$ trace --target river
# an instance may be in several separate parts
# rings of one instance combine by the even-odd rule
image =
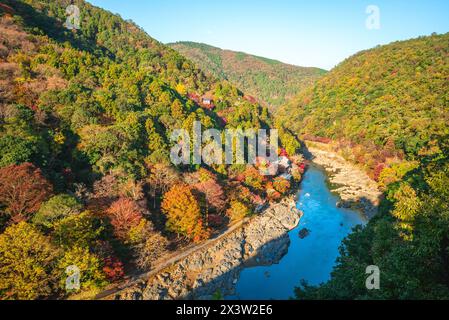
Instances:
[[[366,217],[357,211],[335,207],[340,198],[329,190],[326,173],[323,169],[315,165],[311,165],[305,174],[299,194],[297,206],[304,214],[298,227],[289,233],[291,243],[288,252],[277,265],[245,268],[241,273],[236,288],[235,295],[226,297],[226,299],[258,300],[287,299],[294,296],[294,288],[299,285],[302,278],[312,285],[316,285],[328,280],[333,267],[339,254],[338,250],[342,241],[356,225],[368,223]],[[301,240],[298,233],[305,228],[310,229],[310,235]]]

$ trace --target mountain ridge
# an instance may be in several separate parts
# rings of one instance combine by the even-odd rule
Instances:
[[[246,53],[241,51],[234,51],[220,48],[206,44],[187,41],[179,41],[181,42],[169,43],[168,45],[193,61],[203,70],[221,79],[229,81],[242,89],[256,98],[262,103],[269,106],[272,111],[285,103],[292,97],[302,89],[311,84],[328,71],[322,69],[311,67],[303,67],[285,63],[277,60]]]

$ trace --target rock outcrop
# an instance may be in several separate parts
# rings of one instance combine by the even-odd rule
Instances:
[[[285,200],[281,203],[272,205],[261,214],[253,218],[246,224],[222,238],[176,262],[169,267],[147,280],[141,280],[107,298],[112,299],[134,299],[155,300],[178,299],[210,299],[214,293],[219,292],[223,295],[228,295],[232,294],[242,269],[248,265],[268,265],[276,263],[287,253],[290,242],[288,232],[296,227],[299,223],[301,213],[296,208],[295,201],[291,198]]]
[[[302,228],[304,229],[301,229],[298,235],[300,239],[304,239],[310,235],[310,230],[306,228]]]

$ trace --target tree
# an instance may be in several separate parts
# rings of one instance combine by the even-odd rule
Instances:
[[[24,162],[31,161],[32,157],[36,151],[36,147],[30,139],[25,139],[21,137],[9,135],[4,136],[0,137],[0,149],[1,153],[0,158],[0,167],[2,167],[15,164],[19,164]]]
[[[409,185],[404,182],[394,194],[394,198],[396,201],[394,206],[394,210],[390,213],[398,219],[400,228],[404,229],[405,233],[402,235],[406,238],[408,238],[407,233],[413,231],[413,227],[412,227],[414,220],[422,205],[420,200],[417,195],[415,190]]]
[[[178,83],[176,86],[176,91],[181,95],[186,95],[187,93],[187,91],[185,85],[181,83]]]
[[[171,116],[177,120],[183,120],[185,116],[184,109],[184,108],[181,102],[177,99],[172,103],[171,108]]]
[[[66,281],[68,276],[67,272],[67,268],[74,265],[79,270],[80,280],[80,291],[93,290],[94,292],[103,288],[107,283],[105,275],[102,269],[102,266],[99,258],[93,254],[89,252],[89,249],[84,247],[75,246],[66,252],[59,261],[57,266],[58,268],[61,289],[65,289],[70,294],[78,291],[75,289],[70,289],[66,288]]]
[[[53,235],[56,241],[56,243],[64,248],[72,248],[76,246],[90,248],[94,241],[98,239],[104,229],[99,220],[94,217],[88,210],[80,214],[69,216],[59,221],[54,224],[54,231]]]
[[[250,209],[247,205],[242,202],[237,200],[233,200],[231,203],[230,207],[227,211],[227,215],[231,220],[232,222],[236,222],[241,220],[248,216],[252,213]]]
[[[304,170],[299,166],[295,164],[293,164],[291,169],[291,173],[292,177],[293,178],[295,182],[300,182],[302,180],[302,176],[304,172]]]
[[[147,179],[148,185],[152,196],[154,201],[153,205],[156,207],[156,203],[157,197],[162,195],[168,191],[175,183],[179,182],[180,178],[178,173],[173,167],[163,164],[156,164],[150,167],[150,173]]]
[[[105,173],[118,165],[119,153],[125,151],[126,145],[125,137],[121,135],[118,128],[114,126],[88,125],[90,126],[84,126],[79,132],[81,140],[80,144],[78,145],[78,149],[82,151],[89,160],[92,165],[96,165],[101,173]]]
[[[142,270],[149,270],[152,266],[154,262],[163,256],[167,249],[168,244],[168,240],[159,233],[157,232],[150,232],[144,240],[144,241],[134,246],[134,250],[137,256],[136,259],[136,265]]]
[[[245,184],[255,190],[261,191],[263,188],[264,178],[257,169],[252,166],[248,166],[248,167],[245,171],[244,176],[245,174]]]
[[[129,233],[132,228],[138,226],[142,218],[141,208],[132,200],[127,198],[121,198],[113,203],[107,211],[107,213],[111,220],[111,223],[114,228],[114,234],[118,239],[126,241],[129,237]]]
[[[93,184],[93,191],[92,198],[96,199],[109,198],[116,198],[120,194],[121,188],[120,181],[123,177],[118,176],[115,172],[113,173],[102,176],[100,180],[95,181]]]
[[[76,198],[67,194],[61,194],[51,198],[46,202],[42,204],[39,210],[36,214],[32,219],[33,223],[44,226],[48,228],[52,228],[54,223],[69,216],[77,214],[81,212],[83,206],[79,202]]]
[[[226,205],[225,195],[223,189],[217,181],[211,179],[206,181],[195,184],[194,187],[200,193],[204,194],[207,206],[206,211],[209,212],[209,207],[218,212],[223,211]]]
[[[156,231],[152,222],[142,218],[138,224],[130,228],[128,235],[128,243],[132,248],[136,265],[142,270],[147,270],[152,267],[153,262],[160,258],[165,252],[169,243],[167,239],[161,235],[158,231]]]
[[[54,268],[58,254],[58,250],[51,244],[48,238],[43,235],[33,226],[25,222],[21,222],[7,228],[5,232],[0,236],[0,297],[3,299],[35,299],[49,296],[53,291],[54,283],[55,279]]]
[[[13,165],[6,167],[0,169],[0,203],[6,206],[7,213],[12,217],[14,222],[16,222],[27,219],[30,215],[38,211],[42,202],[46,200],[51,194],[52,190],[52,186],[43,176],[41,170],[37,168],[32,164],[28,163],[18,165]]]
[[[283,151],[288,155],[295,155],[297,152],[301,147],[301,145],[297,138],[293,135],[283,128],[281,128],[279,133],[279,137],[282,144],[285,148]]]
[[[162,205],[162,211],[167,215],[167,222],[166,226],[167,230],[187,237],[195,242],[198,242],[209,237],[209,230],[205,227],[204,218],[202,214],[197,200],[193,194],[191,187],[184,185],[174,185],[168,192],[164,194]]]
[[[169,155],[167,151],[167,145],[163,136],[159,133],[162,131],[157,121],[150,118],[146,120],[145,126],[148,137],[148,146],[149,156],[148,161],[153,164],[164,163],[169,163]]]
[[[282,194],[285,194],[290,188],[290,182],[287,180],[281,177],[276,177],[273,181],[273,186],[275,190]]]

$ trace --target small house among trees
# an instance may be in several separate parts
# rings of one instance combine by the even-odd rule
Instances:
[[[215,109],[215,107],[213,97],[211,94],[205,94],[201,99],[201,103],[202,107],[206,108],[207,109],[211,110]]]

